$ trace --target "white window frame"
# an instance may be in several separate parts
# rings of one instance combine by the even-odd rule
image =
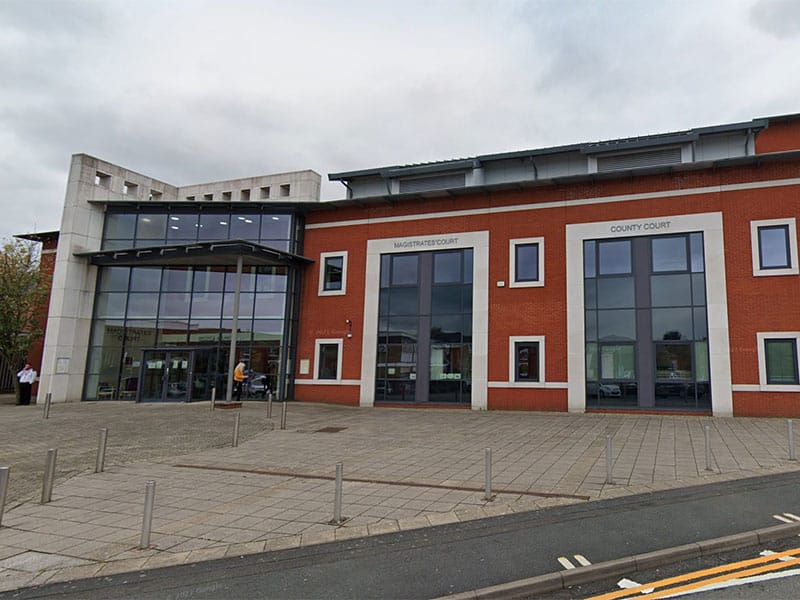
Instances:
[[[319,275],[318,296],[337,296],[346,294],[348,251],[337,251],[335,252],[325,252],[320,254],[320,266]],[[335,257],[342,257],[342,286],[340,290],[324,290],[325,280],[325,275],[326,259]]]
[[[544,264],[544,237],[525,238],[511,239],[509,243],[509,287],[514,288],[537,287],[543,287],[545,279]],[[538,244],[538,280],[534,281],[516,281],[516,246],[521,245],[529,245],[532,244]]]
[[[800,274],[800,265],[798,265],[798,250],[796,218],[788,218],[752,221],[750,222],[751,232],[751,243],[753,275],[758,277],[763,276],[773,276],[796,275]],[[790,267],[782,269],[762,269],[760,262],[759,228],[771,226],[788,226],[789,242]]]
[[[759,379],[759,383],[760,391],[789,392],[800,392],[800,385],[797,384],[793,385],[771,384],[767,383],[767,371],[766,360],[765,341],[771,339],[794,339],[796,351],[798,355],[796,358],[800,366],[800,331],[795,331],[791,332],[757,332]]]
[[[508,383],[509,387],[531,388],[532,387],[546,387],[545,366],[545,336],[537,335],[529,335],[525,336],[509,336],[509,347],[508,351],[509,361],[509,370]],[[516,381],[516,344],[521,342],[538,343],[539,347],[539,381]]]
[[[343,342],[343,338],[323,338],[319,339],[315,339],[315,345],[313,371],[313,380],[321,383],[328,382],[332,383],[336,382],[340,383],[342,380],[342,362]],[[320,379],[319,375],[320,357],[321,345],[334,345],[338,346],[337,356],[336,379]]]

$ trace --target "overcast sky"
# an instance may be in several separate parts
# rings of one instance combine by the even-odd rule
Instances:
[[[800,0],[538,0],[268,1],[216,0],[0,0],[0,203],[0,240],[18,233],[59,229],[70,155],[81,151],[177,185],[313,168],[323,176],[323,200],[344,197],[342,185],[327,183],[327,173],[665,132],[800,111]]]

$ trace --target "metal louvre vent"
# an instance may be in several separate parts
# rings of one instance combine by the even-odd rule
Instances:
[[[400,180],[399,187],[400,193],[410,193],[427,191],[431,190],[461,187],[465,186],[465,173],[456,173],[443,175],[406,179]]]
[[[656,150],[646,151],[597,157],[597,168],[598,172],[604,172],[634,168],[664,165],[675,164],[681,163],[681,157],[682,155],[680,146]]]

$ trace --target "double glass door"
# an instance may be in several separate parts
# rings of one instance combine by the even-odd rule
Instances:
[[[140,401],[147,402],[181,402],[190,400],[190,386],[193,357],[193,351],[182,349],[173,350],[155,350],[145,351],[142,366],[142,385]]]

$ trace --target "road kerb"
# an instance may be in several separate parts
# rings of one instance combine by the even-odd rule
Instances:
[[[718,552],[739,549],[785,538],[800,534],[800,521],[740,533],[608,561],[559,572],[555,572],[520,580],[446,596],[438,600],[509,600],[553,592],[573,585],[584,584],[616,576],[626,575],[679,561],[711,554]]]

